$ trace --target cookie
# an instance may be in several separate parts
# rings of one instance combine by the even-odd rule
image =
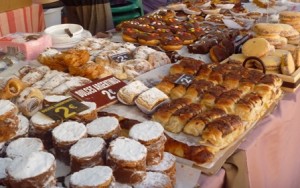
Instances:
[[[259,35],[265,35],[267,36],[272,35],[270,36],[275,35],[279,35],[281,33],[282,29],[282,27],[281,26],[277,24],[265,23],[257,23],[259,24],[255,24],[254,29],[253,27],[254,32],[258,34]]]
[[[286,53],[288,54],[284,54],[281,58],[281,64],[280,66],[282,74],[289,75],[291,75],[295,70],[295,63],[293,58],[291,54],[292,53]]]
[[[246,56],[246,57],[253,56],[257,57],[261,57],[265,55],[274,48],[266,39],[262,38],[254,38],[245,42],[243,46],[242,47],[242,54]]]

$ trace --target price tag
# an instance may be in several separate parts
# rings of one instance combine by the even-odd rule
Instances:
[[[118,63],[121,63],[128,60],[132,59],[132,57],[129,53],[125,52],[123,53],[117,54],[110,56],[111,60],[112,60]]]
[[[185,74],[182,75],[173,83],[183,85],[187,87],[188,86],[191,84],[194,78],[194,76]]]
[[[77,100],[73,98],[69,98],[65,100],[57,103],[46,108],[41,110],[40,112],[46,115],[52,119],[56,121],[63,121],[64,119],[68,119],[76,115],[76,114],[88,109],[88,107]]]
[[[127,84],[113,76],[108,76],[108,77],[96,80],[91,83],[85,85],[77,88],[73,90],[70,92],[72,96],[80,100],[84,101],[95,102],[97,106],[97,110],[105,107],[118,101],[117,98],[117,93],[121,87],[122,88],[123,87]]]

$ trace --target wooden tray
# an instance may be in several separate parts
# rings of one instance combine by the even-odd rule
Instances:
[[[283,91],[288,92],[295,92],[300,86],[300,67],[291,75],[287,75],[272,73],[272,74],[276,75],[282,79],[283,81],[283,83],[281,87]],[[229,62],[229,58],[228,58],[221,62],[222,63],[227,63]]]

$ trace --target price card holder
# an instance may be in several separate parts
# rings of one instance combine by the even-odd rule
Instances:
[[[194,76],[186,74],[184,74],[182,75],[173,83],[183,85],[187,87],[191,84],[194,78]]]
[[[125,52],[123,53],[117,54],[110,56],[110,58],[113,62],[114,61],[118,63],[121,63],[128,60],[132,59],[132,57],[129,53]]]
[[[41,110],[40,112],[46,115],[52,119],[56,121],[62,121],[66,119],[68,119],[83,111],[88,109],[88,107],[77,100],[73,98],[69,98],[65,100],[50,106],[46,108]]]
[[[117,93],[121,87],[122,88],[123,87],[127,84],[113,76],[108,76],[108,77],[101,79],[96,80],[91,83],[85,85],[77,88],[74,90],[70,91],[71,95],[76,98],[83,101],[95,102],[98,110],[107,106],[111,104],[113,104],[117,102]]]

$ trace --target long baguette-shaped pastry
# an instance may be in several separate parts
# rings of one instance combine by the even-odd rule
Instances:
[[[207,106],[205,107],[209,109],[212,108],[215,104],[215,100],[223,93],[227,91],[227,88],[221,85],[217,85],[207,90],[203,95],[200,101],[200,104],[205,105],[203,106]]]
[[[167,103],[163,104],[152,116],[152,120],[156,121],[160,123],[164,126],[169,120],[169,119],[173,113],[177,111],[179,109],[190,104],[192,100],[184,98],[179,98]]]
[[[168,152],[169,152],[179,157],[180,157],[194,161],[200,164],[212,161],[212,160],[214,157],[214,153],[217,151],[213,149],[213,148],[205,146],[199,145],[201,146],[190,146],[186,144],[173,139],[167,135],[167,141],[165,144],[165,151]]]
[[[235,114],[241,117],[242,120],[252,122],[256,119],[260,117],[261,115],[260,113],[262,110],[263,103],[260,96],[256,93],[252,93],[254,92],[246,94],[242,99],[241,99],[237,102],[235,110]]]
[[[242,121],[239,116],[235,115],[228,115],[220,118],[212,122],[208,123],[203,131],[202,137],[204,141],[207,141],[214,145],[219,147],[222,148],[226,147],[226,146],[236,140],[238,136],[242,134],[245,129],[243,124]]]
[[[188,122],[185,126],[183,130],[183,132],[194,136],[198,136],[201,135],[203,130],[208,123],[213,121],[216,119],[226,115],[225,111],[221,110],[222,109],[213,108],[213,109],[206,111],[195,117]]]
[[[191,104],[186,106],[176,111],[170,118],[168,122],[164,127],[167,130],[174,133],[178,133],[182,131],[183,127],[184,127],[188,120],[194,117],[200,113],[204,111],[205,107],[199,104],[193,103]]]

